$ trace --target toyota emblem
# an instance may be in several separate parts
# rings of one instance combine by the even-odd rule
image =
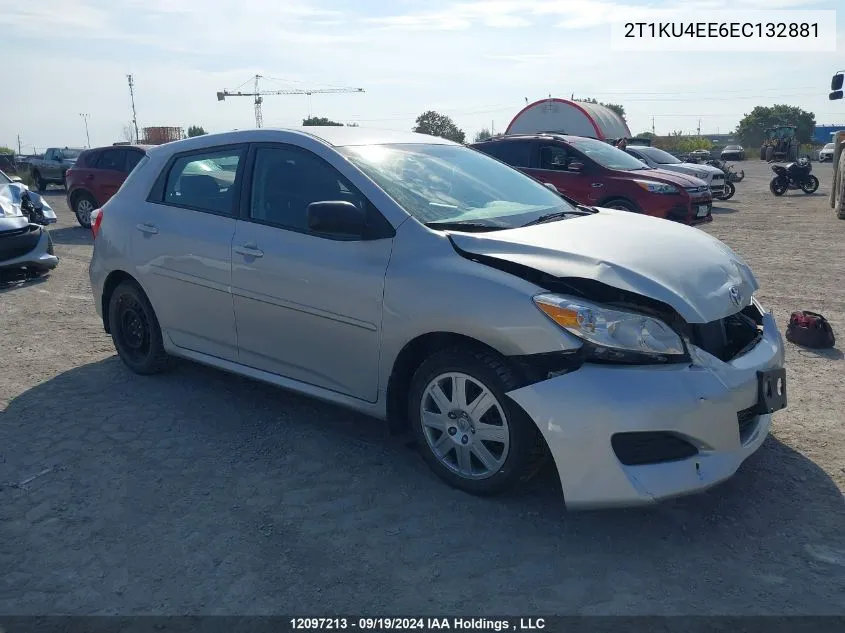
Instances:
[[[740,307],[742,303],[742,296],[740,290],[734,286],[730,288],[729,294],[731,299],[735,306]]]

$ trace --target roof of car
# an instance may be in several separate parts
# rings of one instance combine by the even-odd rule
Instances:
[[[286,128],[260,128],[209,134],[181,140],[150,148],[150,151],[155,151],[160,147],[173,151],[180,151],[204,147],[210,142],[221,144],[251,142],[268,142],[279,141],[282,134],[293,134],[306,135],[320,140],[335,147],[376,144],[427,144],[460,145],[444,138],[410,132],[363,128],[355,126],[301,126]]]
[[[152,145],[143,144],[125,143],[127,144],[122,143],[118,144],[114,144],[105,146],[90,148],[84,151],[95,151],[109,149],[136,148],[145,151],[156,146]]]
[[[491,143],[515,140],[536,139],[550,139],[568,141],[573,141],[585,139],[590,140],[597,140],[592,138],[549,132],[540,132],[536,133],[514,134],[504,135],[483,140],[471,145],[479,145],[487,143]]]

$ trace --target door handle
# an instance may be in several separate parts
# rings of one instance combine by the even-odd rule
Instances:
[[[244,245],[235,247],[234,249],[237,253],[242,255],[248,257],[258,258],[263,256],[263,251],[258,248],[255,244],[246,244]]]
[[[153,225],[146,223],[136,225],[136,229],[146,234],[156,234],[159,232],[157,227]]]
[[[591,187],[592,186],[594,188],[600,188],[604,186],[604,184],[602,183],[592,183]]]

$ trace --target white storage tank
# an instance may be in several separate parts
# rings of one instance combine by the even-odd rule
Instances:
[[[601,140],[615,139],[632,136],[626,123],[617,113],[603,105],[556,98],[547,98],[528,105],[516,115],[507,128],[505,134],[522,134],[555,133],[595,138]]]

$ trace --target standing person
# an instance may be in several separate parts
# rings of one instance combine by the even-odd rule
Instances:
[[[627,146],[627,140],[623,137],[617,141],[616,146],[618,149],[625,150]]]
[[[838,218],[845,219],[845,132],[839,132],[834,139],[835,147],[832,163],[834,173],[833,184],[831,188],[829,199],[830,205],[837,213]]]

